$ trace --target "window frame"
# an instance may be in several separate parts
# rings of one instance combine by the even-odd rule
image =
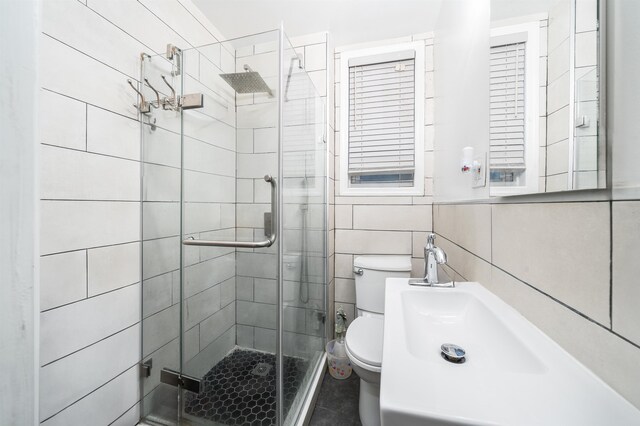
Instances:
[[[345,196],[424,196],[424,160],[425,156],[424,147],[425,98],[425,46],[424,41],[417,41],[340,52],[340,112],[339,117],[341,125],[340,134],[340,160],[339,165],[340,195]],[[411,50],[415,51],[414,122],[414,145],[415,165],[413,185],[400,187],[380,186],[355,187],[350,185],[348,157],[349,137],[349,59],[371,57],[384,54]]]
[[[500,37],[523,33],[527,33],[525,56],[525,163],[526,167],[525,172],[526,184],[517,186],[491,186],[490,182],[490,196],[496,196],[519,195],[538,192],[539,188],[540,152],[540,67],[540,26],[539,21],[529,22],[491,28],[490,33],[490,48],[500,45],[499,41]],[[491,176],[490,159],[488,158],[488,176]]]

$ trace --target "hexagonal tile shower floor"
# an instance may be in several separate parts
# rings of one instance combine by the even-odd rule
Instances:
[[[199,394],[186,393],[185,404],[185,414],[228,425],[275,425],[276,392],[275,355],[249,350],[237,349],[228,355],[208,372],[203,379],[203,391]],[[284,415],[285,417],[296,395],[307,368],[307,362],[299,358],[285,357],[284,356]]]

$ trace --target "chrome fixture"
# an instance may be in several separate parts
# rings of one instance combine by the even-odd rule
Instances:
[[[166,58],[171,61],[176,57],[176,70],[171,72],[171,76],[177,76],[181,74],[181,60],[178,58],[181,56],[182,50],[176,46],[171,44],[167,44],[166,53]]]
[[[153,102],[149,102],[151,103],[149,104],[155,108],[159,108],[161,104],[160,95],[158,91],[152,86],[147,78],[144,78],[144,80],[146,84],[155,94],[157,99],[155,104],[155,106]]]
[[[454,287],[454,281],[440,283],[438,277],[438,265],[442,265],[447,263],[447,257],[445,252],[440,248],[435,246],[434,242],[436,237],[434,233],[430,233],[427,237],[427,241],[424,250],[425,267],[424,278],[422,279],[410,279],[408,284],[419,286],[448,287]]]
[[[299,283],[300,287],[299,292],[299,299],[301,303],[306,304],[309,300],[309,276],[308,267],[307,226],[307,218],[309,207],[309,202],[308,179],[306,175],[306,157],[305,159],[305,175],[302,181],[302,186],[305,191],[304,202],[300,204],[301,222],[301,235],[300,264]]]
[[[446,343],[441,345],[441,354],[444,359],[453,363],[464,363],[466,360],[465,355],[466,357],[466,351],[461,347],[457,345],[450,343]]]
[[[202,392],[203,388],[203,384],[201,379],[196,377],[190,376],[168,368],[163,368],[160,372],[160,382],[186,390],[197,394]]]
[[[164,75],[161,75],[161,78],[171,91],[171,96],[164,97],[161,102],[162,106],[164,110],[173,110],[175,111],[199,108],[203,107],[203,93],[198,93],[186,94],[182,96],[177,96],[175,90]]]
[[[169,88],[171,92],[171,98],[167,97],[164,98],[162,104],[164,110],[174,110],[178,108],[177,101],[176,92],[172,85],[169,83],[164,75],[161,75],[161,78],[164,82]]]
[[[252,93],[268,93],[269,97],[273,97],[272,91],[258,72],[253,71],[246,63],[243,68],[246,72],[219,74],[236,92],[241,94]]]
[[[171,92],[171,96],[160,97],[160,91],[155,88],[146,77],[143,82],[155,93],[156,101],[147,101],[142,93],[130,79],[127,80],[128,84],[134,89],[140,99],[139,103],[135,107],[143,114],[151,114],[151,107],[159,109],[161,105],[163,110],[168,110],[179,111],[188,109],[201,108],[204,106],[204,97],[202,93],[198,93],[186,94],[182,96],[177,96],[176,91],[164,75],[160,76]],[[166,54],[167,59],[172,61],[176,58],[176,71],[171,71],[171,76],[175,77],[181,74],[181,60],[180,56],[182,51],[177,47],[168,43]],[[140,57],[141,61],[147,60],[152,61],[152,56],[142,51]]]
[[[278,221],[277,202],[278,198],[276,178],[269,175],[265,175],[264,180],[271,184],[271,225],[270,234],[266,240],[262,241],[243,242],[237,241],[224,241],[202,240],[196,240],[193,236],[183,240],[183,245],[197,246],[220,247],[253,248],[263,248],[270,247],[277,240],[277,227]]]
[[[133,106],[137,108],[142,114],[147,114],[151,112],[151,105],[150,103],[146,101],[144,96],[134,85],[132,81],[133,80],[128,79],[127,82],[131,87],[137,94],[139,96],[140,100],[138,104],[133,104]]]
[[[202,93],[195,93],[183,95],[178,97],[174,88],[168,81],[164,75],[160,75],[162,79],[169,88],[171,92],[171,96],[160,97],[160,92],[151,84],[147,78],[144,78],[145,85],[155,93],[156,101],[147,101],[144,96],[136,87],[130,79],[127,80],[128,83],[138,95],[140,99],[139,104],[133,104],[142,114],[149,114],[151,111],[151,107],[158,108],[162,107],[163,110],[172,110],[176,111],[199,108],[203,108],[204,98]]]
[[[294,62],[298,61],[298,69],[300,70],[304,70],[304,67],[302,57],[300,54],[295,55],[297,56],[292,57],[290,61],[286,84],[285,91],[285,101],[288,101],[288,96],[287,96],[293,73],[293,68]]]
[[[145,361],[140,364],[141,369],[140,370],[140,374],[142,378],[147,378],[151,376],[151,372],[153,365],[153,360],[154,359],[150,358],[149,359]]]

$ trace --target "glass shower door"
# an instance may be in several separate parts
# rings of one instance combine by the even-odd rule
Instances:
[[[142,420],[154,424],[257,424],[261,425],[292,424],[297,421],[312,379],[320,364],[324,343],[326,244],[326,176],[324,132],[324,106],[293,47],[279,30],[175,52],[173,60],[162,56],[143,56],[142,90],[148,102],[156,102],[143,117],[142,136],[143,178],[142,184],[143,260],[143,361],[149,376],[142,379]],[[203,94],[203,108],[177,110],[178,98],[191,93]]]
[[[180,352],[181,342],[180,322],[181,312],[180,284],[181,280],[181,161],[181,119],[179,111],[163,108],[163,101],[172,94],[167,82],[177,91],[181,91],[181,78],[175,75],[179,67],[178,62],[169,60],[163,55],[142,55],[140,89],[145,97],[148,112],[141,114],[142,204],[142,299],[142,345],[143,377],[141,381],[142,408],[141,415],[145,421],[156,424],[177,424],[179,412],[177,387],[161,382],[161,371],[165,369],[179,371],[181,366]]]
[[[277,94],[278,64],[277,31],[273,31],[184,51],[184,91],[209,93],[203,109],[183,112],[183,215],[184,237],[199,241],[227,241],[229,248],[206,244],[198,246],[184,245],[183,254],[183,373],[202,379],[200,393],[184,392],[182,417],[198,424],[276,424],[276,372],[275,335],[276,329],[278,242],[270,243],[277,231],[277,200],[275,190],[278,179],[278,151],[277,138],[279,98]]]
[[[326,152],[324,111],[324,103],[303,66],[303,57],[295,50],[287,37],[283,34],[283,81],[281,130],[282,200],[282,230],[281,234],[282,254],[280,260],[282,267],[282,299],[281,303],[282,331],[282,413],[284,424],[295,424],[313,377],[322,361],[325,340],[326,286]]]

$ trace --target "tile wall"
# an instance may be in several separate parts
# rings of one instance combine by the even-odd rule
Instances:
[[[539,140],[538,187],[538,192],[546,192],[546,164],[547,124],[547,87],[548,53],[548,19],[539,19],[540,30],[539,75]]]
[[[569,137],[574,136],[573,159],[574,170],[573,189],[597,187],[598,182],[598,167],[605,170],[604,156],[598,152],[597,135],[598,110],[597,105],[598,94],[597,75],[598,50],[597,15],[597,3],[591,0],[581,0],[576,2],[575,32],[571,27],[571,2],[560,0],[550,9],[548,29],[548,64],[547,73],[548,87],[546,96],[547,118],[546,169],[546,190],[550,192],[568,189],[568,175],[571,150]],[[587,125],[575,128],[574,132],[569,131],[572,120],[570,116],[570,92],[574,89],[571,84],[575,84],[574,114],[576,118],[585,117]],[[570,50],[571,38],[575,39],[574,74],[574,82],[570,81]]]
[[[578,119],[585,118],[585,126],[575,127],[574,179],[573,183],[575,189],[602,187],[606,184],[606,168],[604,151],[598,149],[598,104],[599,94],[597,65],[598,61],[598,2],[591,0],[577,0],[576,5],[575,52],[575,114]]]
[[[636,260],[640,251],[637,242],[640,238],[640,201],[585,202],[474,204],[440,204],[433,207],[434,228],[438,235],[439,246],[447,252],[450,270],[460,280],[478,281],[511,305],[582,363],[635,405],[640,407],[640,336],[637,326],[640,322],[637,305],[640,295],[636,279],[640,271]]]
[[[221,36],[188,0],[162,1],[147,0],[119,2],[60,0],[42,2],[41,69],[41,171],[41,262],[40,421],[47,425],[81,424],[89,419],[96,424],[133,425],[139,418],[139,372],[141,327],[140,248],[141,244],[140,191],[141,161],[140,130],[135,107],[136,97],[126,81],[139,79],[139,56],[141,52],[163,54],[168,42],[184,48],[216,42]]]
[[[568,189],[569,142],[570,130],[569,104],[570,100],[570,41],[572,34],[570,17],[571,13],[570,2],[564,0],[560,0],[549,10],[548,40],[547,95],[546,99],[547,115],[546,168],[546,191],[559,191]]]
[[[329,180],[335,187],[328,192],[335,195],[334,204],[329,207],[335,211],[333,221],[335,232],[330,225],[330,234],[335,233],[335,259],[334,308],[327,313],[332,316],[339,305],[345,309],[349,323],[355,317],[355,283],[353,271],[353,259],[359,255],[402,254],[412,256],[413,276],[419,276],[423,271],[423,249],[427,233],[431,230],[433,157],[433,37],[431,33],[391,40],[369,43],[365,47],[379,45],[424,40],[425,44],[425,144],[425,194],[421,196],[386,196],[380,197],[358,196],[341,196],[339,192],[340,184],[338,167],[340,163],[339,155],[340,131],[343,131],[339,118],[341,105],[339,103],[341,86],[340,77],[340,50],[356,49],[362,46],[351,46],[336,49],[334,71],[335,80],[334,89],[335,108],[334,123],[334,145],[328,149],[333,153],[333,178]]]

